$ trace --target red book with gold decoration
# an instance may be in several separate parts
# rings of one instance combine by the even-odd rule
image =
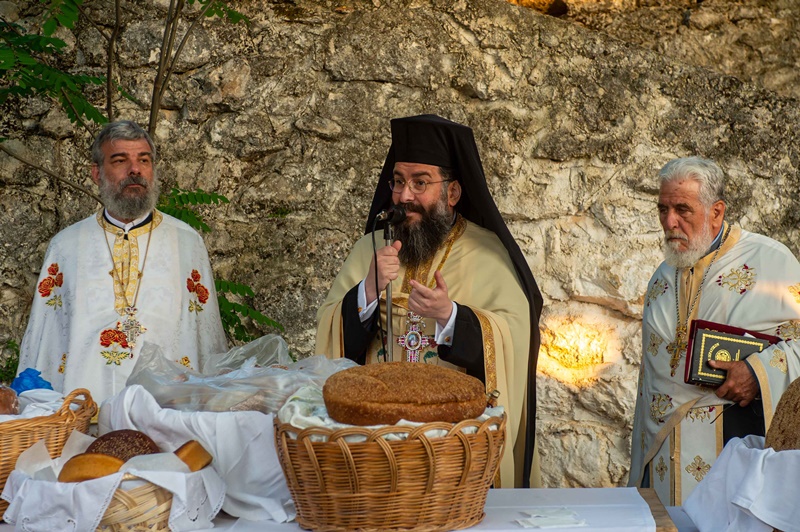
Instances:
[[[721,385],[726,379],[726,370],[711,368],[708,362],[712,360],[723,361],[742,361],[750,355],[761,351],[768,346],[783,340],[778,337],[733,326],[704,320],[693,320],[691,324],[687,349],[685,372],[685,383],[715,387]]]

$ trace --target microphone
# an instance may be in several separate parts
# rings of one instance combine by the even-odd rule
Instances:
[[[385,221],[389,224],[397,224],[402,222],[406,217],[406,212],[405,208],[398,204],[397,205],[393,205],[388,209],[380,211],[375,220],[381,221]]]

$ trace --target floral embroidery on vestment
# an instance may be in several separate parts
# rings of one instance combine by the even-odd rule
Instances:
[[[67,357],[67,353],[63,353],[62,355],[60,364],[58,370],[59,373],[64,374]]]
[[[658,278],[648,290],[645,297],[645,306],[648,306],[661,295],[667,291],[669,287],[667,281]]]
[[[663,339],[655,333],[651,333],[649,345],[646,351],[652,355],[652,356],[656,356],[658,353],[660,345],[663,343]]]
[[[797,303],[800,303],[800,284],[796,284],[789,287],[788,289],[791,295],[793,295]]]
[[[41,297],[45,298],[47,297],[54,296],[46,301],[46,304],[54,308],[58,308],[62,307],[62,299],[60,295],[55,293],[56,289],[61,287],[63,283],[63,273],[59,271],[59,267],[57,263],[53,263],[47,268],[48,277],[43,278],[38,285],[38,291]]]
[[[100,332],[100,345],[109,349],[103,350],[99,353],[106,361],[106,365],[121,365],[121,362],[127,358],[132,358],[132,353],[118,349],[128,349],[129,347],[126,334],[122,331],[115,329],[106,329]]]
[[[800,339],[800,320],[792,320],[788,322],[777,327],[775,334],[781,338],[785,340],[794,339]]]
[[[659,476],[661,482],[663,482],[666,472],[667,474],[668,469],[664,460],[663,456],[659,456],[659,461],[655,469]]]
[[[773,352],[773,355],[770,361],[770,366],[774,367],[781,371],[782,373],[786,374],[788,371],[788,366],[786,354],[780,349],[775,348]]]
[[[690,464],[686,466],[685,470],[690,474],[694,476],[698,483],[701,481],[711,468],[711,466],[703,461],[699,455],[694,457],[694,461]]]
[[[662,394],[653,394],[650,409],[650,416],[652,420],[658,423],[664,423],[666,413],[673,407],[672,398],[667,394]]]
[[[175,362],[182,365],[190,369],[193,369],[191,365],[191,362],[188,356],[185,356]]]
[[[697,421],[701,421],[705,419],[710,419],[715,407],[711,406],[712,407],[703,407],[693,408],[688,411],[686,416],[691,422]]]
[[[726,287],[731,291],[737,291],[740,295],[752,289],[756,282],[756,273],[755,269],[745,264],[738,268],[733,268],[726,274],[718,276],[716,283],[722,287]]]
[[[202,305],[207,303],[210,293],[208,289],[204,285],[200,283],[201,277],[200,273],[195,268],[187,279],[187,290],[197,296],[197,300],[192,299],[189,303],[189,312],[194,312],[198,313],[203,311],[204,309]]]

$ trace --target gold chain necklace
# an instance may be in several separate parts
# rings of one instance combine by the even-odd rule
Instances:
[[[706,279],[710,270],[727,238],[730,231],[730,226],[729,224],[722,237],[722,239],[702,277],[698,290],[689,307],[686,316],[686,324],[681,323],[679,299],[679,269],[676,267],[674,287],[676,302],[676,328],[675,339],[667,345],[666,349],[671,355],[670,363],[671,371],[673,377],[681,357],[686,352],[688,345],[688,324],[695,307],[698,302]]]
[[[132,302],[129,301],[122,280],[118,274],[114,260],[114,256],[107,238],[105,234],[105,228],[103,228],[103,237],[110,255],[112,263],[112,268],[109,272],[113,279],[114,283],[119,283],[126,306],[122,311],[118,311],[124,318],[117,323],[117,330],[125,334],[128,345],[132,353],[137,341],[138,337],[148,330],[136,319],[136,314],[138,310],[136,307],[141,284],[141,280],[146,266],[146,262],[152,237],[153,224],[155,217],[151,212],[151,219],[149,223],[148,240],[141,268],[138,273],[136,289],[134,293],[134,297]]]

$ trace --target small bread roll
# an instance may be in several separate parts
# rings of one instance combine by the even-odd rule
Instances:
[[[198,442],[195,440],[188,441],[176,450],[174,452],[189,468],[192,473],[205,467],[210,464],[213,458],[211,454]]]
[[[120,459],[124,462],[133,457],[138,455],[159,453],[160,450],[156,443],[147,435],[139,431],[128,429],[124,429],[109,432],[97,438],[86,450],[87,453],[100,453],[114,456]]]
[[[83,453],[74,456],[67,461],[62,468],[58,478],[59,482],[80,482],[94,479],[116,473],[125,462],[119,458],[105,454],[95,453]]]

